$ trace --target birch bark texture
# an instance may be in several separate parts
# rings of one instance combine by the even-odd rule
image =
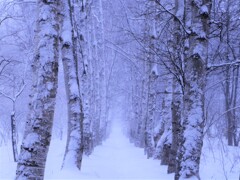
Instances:
[[[14,162],[17,162],[18,161],[18,157],[17,142],[17,133],[16,118],[16,114],[14,110],[11,115],[11,134],[12,144],[13,152]]]
[[[149,76],[148,91],[148,99],[147,112],[146,123],[145,142],[145,150],[148,158],[149,158],[153,157],[154,153],[154,141],[153,136],[154,120],[154,116],[156,109],[156,94],[155,81],[157,80],[158,76],[157,65],[152,65],[151,71]]]
[[[57,0],[45,1],[47,0],[38,0],[37,4],[39,12],[38,11],[36,45],[36,53],[32,67],[35,74],[34,77],[31,97],[32,101],[29,106],[30,110],[25,129],[23,142],[21,146],[21,150],[17,166],[16,179],[37,179],[39,180],[44,179],[44,172],[47,155],[49,149],[49,145],[51,140],[54,110],[55,103],[56,99],[58,66],[58,31],[59,27],[58,20],[58,11],[59,5]]]
[[[180,152],[178,155],[178,160],[180,160],[180,164],[175,175],[175,179],[186,179],[190,178],[195,179],[200,179],[199,175],[199,171],[200,159],[203,143],[204,115],[204,94],[206,79],[206,66],[208,55],[208,34],[209,24],[211,5],[211,0],[195,0],[191,1],[185,0],[184,4],[185,16],[184,18],[186,27],[188,32],[186,32],[187,35],[185,44],[184,61],[185,68],[184,85],[184,96],[183,94],[184,102],[183,107],[184,109],[182,126],[183,130],[181,146]]]
[[[80,94],[80,88],[77,70],[77,54],[76,47],[73,43],[74,37],[73,18],[72,17],[73,9],[71,0],[67,0],[69,1],[61,2],[61,7],[63,13],[64,11],[61,26],[62,24],[61,41],[62,56],[66,93],[68,104],[68,126],[67,143],[64,158],[63,167],[68,168],[73,166],[80,170],[81,166],[83,150],[82,139],[83,127],[83,115],[82,100]]]
[[[92,60],[92,52],[91,48],[92,42],[90,36],[92,34],[91,25],[92,20],[91,15],[91,10],[92,2],[89,0],[90,1],[74,2],[80,4],[80,6],[74,6],[75,8],[74,7],[75,12],[80,12],[78,13],[74,13],[75,22],[76,24],[75,25],[77,29],[77,33],[78,39],[75,38],[75,42],[77,39],[78,50],[79,54],[78,67],[79,84],[81,84],[80,89],[82,100],[84,114],[83,127],[83,136],[82,143],[84,148],[84,152],[86,155],[90,155],[92,151],[92,134],[91,129],[92,115],[91,110],[93,103],[90,102],[92,97],[91,91],[92,75],[92,70],[91,66]]]
[[[182,76],[180,72],[178,72],[178,77],[174,76],[173,78],[172,89],[172,104],[171,108],[172,114],[172,142],[169,156],[168,173],[174,173],[176,172],[177,164],[176,158],[177,156],[177,152],[179,148],[179,145],[181,141],[181,129],[182,107],[183,101],[181,83]],[[183,60],[183,54],[184,42],[182,34],[184,34],[180,24],[179,23],[175,17],[174,21],[173,28],[172,52],[174,59],[176,62],[176,66],[178,66],[180,70],[181,69]],[[183,21],[184,11],[183,9],[184,5],[184,1],[180,0],[175,0],[175,16],[181,21]]]

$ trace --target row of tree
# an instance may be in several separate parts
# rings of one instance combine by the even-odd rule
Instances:
[[[216,138],[218,133],[219,138],[227,140],[227,144],[231,146],[238,146],[240,139],[238,111],[239,58],[240,54],[239,37],[239,2],[229,0],[225,1],[198,0],[188,1],[177,0],[173,1],[162,1],[156,0],[148,2],[138,1],[121,5],[126,14],[125,35],[133,38],[135,42],[133,49],[137,47],[137,54],[127,53],[135,58],[130,60],[137,66],[130,69],[132,88],[128,95],[128,105],[131,110],[128,116],[129,123],[128,134],[131,140],[139,147],[145,148],[146,156],[161,159],[161,164],[168,165],[168,173],[175,173],[175,179],[186,179],[192,177],[199,179],[199,167],[204,137]],[[137,3],[139,8],[135,8]]]
[[[227,138],[227,145],[238,145],[240,140],[238,113],[238,97],[240,41],[240,35],[238,31],[240,23],[239,16],[239,2],[232,0],[181,0],[161,1],[157,0],[149,1],[137,0],[129,1],[119,0],[109,2],[104,0],[90,1],[67,0],[63,2],[55,0],[40,0],[36,1],[20,0],[6,1],[1,3],[2,15],[1,30],[4,34],[0,41],[4,50],[0,50],[3,55],[0,62],[1,97],[10,100],[10,110],[12,138],[15,159],[18,163],[17,172],[17,179],[27,178],[36,178],[43,179],[46,160],[51,139],[57,91],[63,87],[58,87],[59,66],[63,66],[64,79],[67,101],[68,116],[67,143],[64,157],[63,168],[74,164],[77,169],[81,169],[82,157],[83,153],[90,155],[95,146],[99,145],[107,137],[111,123],[109,119],[110,107],[121,105],[124,111],[124,122],[129,138],[136,146],[144,148],[148,158],[152,157],[160,159],[162,164],[168,165],[168,173],[175,173],[175,179],[183,179],[192,177],[199,178],[199,166],[204,137],[211,137]],[[23,119],[27,119],[19,157],[16,147],[18,136],[18,132],[22,132]],[[20,119],[18,107],[22,106],[22,102],[29,103],[29,110]],[[5,135],[0,128],[0,137]],[[31,95],[26,99],[29,90]],[[117,97],[123,101],[116,101]],[[36,29],[31,25],[36,24]],[[16,69],[16,74],[11,72]]]
[[[69,0],[64,2],[39,0],[37,2],[33,1],[7,1],[2,3],[0,7],[5,7],[6,19],[10,16],[11,21],[17,24],[16,29],[23,32],[18,34],[8,35],[8,44],[12,43],[18,39],[16,46],[16,56],[8,60],[9,54],[6,54],[1,61],[1,82],[6,82],[1,84],[2,89],[1,94],[3,98],[7,98],[12,101],[13,107],[11,115],[11,120],[12,138],[14,159],[18,162],[16,179],[30,179],[32,178],[43,179],[46,160],[51,139],[56,100],[57,90],[63,87],[58,87],[59,66],[63,65],[64,80],[66,92],[68,117],[67,138],[67,142],[63,164],[63,168],[74,165],[77,169],[81,170],[82,157],[84,153],[88,155],[92,152],[95,146],[100,144],[107,137],[108,125],[107,116],[109,107],[106,94],[107,92],[107,82],[109,74],[106,63],[104,38],[103,11],[102,0],[94,2],[88,1],[77,1]],[[26,121],[22,121],[15,116],[16,110],[16,102],[21,94],[26,98],[22,91],[30,91],[30,95],[27,99],[29,106]],[[17,72],[22,71],[15,65],[18,63],[21,69],[25,64],[24,76],[15,76],[17,84],[11,90],[7,89],[7,85],[13,83],[6,79],[7,75],[15,69]],[[18,156],[17,146],[18,132],[22,135],[23,130],[18,126],[19,122],[25,125],[20,153]],[[14,62],[16,57],[23,57],[20,61]],[[36,14],[36,16],[27,16],[28,13]],[[4,45],[5,50],[9,51],[10,48]],[[8,27],[4,23],[3,28]],[[36,28],[33,28],[32,24],[35,24]],[[27,34],[33,34],[33,36],[27,36]],[[31,85],[25,86],[26,82]],[[22,51],[25,56],[23,56],[20,52]]]

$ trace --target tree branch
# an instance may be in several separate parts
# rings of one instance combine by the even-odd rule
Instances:
[[[154,0],[155,3],[165,10],[165,11],[176,19],[182,27],[185,32],[189,35],[191,34],[191,31],[189,30],[185,27],[183,22],[173,13],[167,9],[161,4],[159,0]]]
[[[220,68],[230,66],[239,66],[240,64],[240,60],[238,60],[236,61],[227,63],[217,64],[213,64],[207,65],[207,69],[208,71],[212,71],[218,68]]]

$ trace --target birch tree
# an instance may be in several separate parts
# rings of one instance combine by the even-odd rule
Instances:
[[[184,19],[187,30],[186,34],[187,34],[185,45],[184,62],[185,66],[184,68],[185,72],[184,77],[184,105],[183,120],[182,124],[183,128],[181,144],[180,148],[180,152],[178,156],[178,160],[180,160],[180,164],[175,175],[175,179],[188,179],[186,178],[200,179],[199,174],[199,170],[200,158],[202,149],[203,141],[204,115],[204,91],[206,80],[206,66],[208,55],[208,43],[209,23],[211,7],[211,0],[206,0],[202,1],[185,1],[184,7],[180,7],[185,10],[185,15]]]
[[[98,6],[98,20],[97,32],[99,33],[98,42],[99,53],[100,67],[100,79],[101,97],[101,112],[100,116],[101,126],[101,135],[102,140],[104,139],[106,135],[107,117],[107,94],[107,82],[106,84],[107,78],[107,74],[106,70],[107,66],[107,57],[105,51],[106,51],[105,44],[105,37],[104,18],[104,8],[103,10],[104,2],[101,0],[99,0],[98,3],[96,3]]]
[[[25,131],[18,162],[16,175],[16,179],[43,179],[47,155],[51,139],[51,133],[53,121],[54,109],[57,87],[58,59],[58,31],[59,25],[57,21],[58,17],[58,13],[59,6],[58,1],[52,0],[53,1],[38,0],[37,4],[38,6],[37,32],[35,57],[32,65],[34,74],[31,98],[32,100],[29,106],[29,115],[26,124]]]
[[[79,12],[80,13],[75,13],[77,32],[78,32],[78,37],[82,38],[78,38],[78,42],[79,56],[80,61],[78,61],[78,72],[79,80],[81,85],[80,88],[83,104],[84,117],[83,124],[83,137],[82,142],[84,149],[85,154],[89,155],[92,151],[92,137],[91,126],[92,120],[91,107],[91,103],[90,101],[92,97],[91,91],[92,75],[92,52],[91,48],[92,42],[90,36],[91,32],[91,11],[92,1],[82,1],[80,4],[80,1],[77,9],[75,5],[75,12]]]
[[[172,113],[171,109],[172,101],[172,77],[170,74],[170,76],[166,83],[166,87],[164,93],[162,109],[162,119],[163,127],[164,131],[158,143],[158,145],[160,149],[161,163],[163,165],[168,165],[169,159],[169,155],[172,142],[172,135],[171,131],[172,127],[171,121],[172,123]]]
[[[92,27],[92,38],[93,44],[92,48],[93,54],[92,65],[94,70],[93,71],[93,90],[94,104],[93,109],[94,107],[94,117],[92,126],[93,136],[93,145],[96,146],[100,144],[101,144],[100,131],[100,127],[101,121],[100,116],[101,118],[101,99],[100,95],[101,91],[100,86],[100,67],[99,51],[98,46],[97,35],[96,20],[94,15],[95,11],[92,12],[93,20],[91,25]],[[95,8],[97,7],[92,7]]]
[[[147,113],[145,139],[145,146],[146,152],[148,157],[153,157],[154,153],[154,142],[153,138],[154,124],[154,116],[156,109],[156,91],[155,82],[159,75],[158,72],[157,65],[152,65],[149,77],[148,88],[148,100]]]
[[[171,148],[169,154],[168,173],[175,173],[176,171],[177,165],[177,161],[176,161],[179,145],[181,141],[181,129],[182,107],[183,102],[182,95],[182,86],[181,88],[182,82],[183,77],[181,73],[182,72],[176,72],[177,76],[173,76],[172,89],[172,103],[171,107],[172,115],[172,139]],[[183,21],[184,12],[183,10],[184,2],[180,0],[175,0],[175,13],[176,19],[175,17],[173,23],[172,45],[171,49],[173,60],[180,71],[183,70],[183,53],[184,43],[183,36],[182,36],[184,33],[178,20]]]
[[[67,2],[63,2],[62,5],[63,14],[61,40],[62,57],[64,73],[65,81],[66,92],[68,104],[68,129],[67,142],[65,154],[63,167],[67,167],[73,164],[80,170],[81,166],[83,150],[82,138],[83,134],[83,113],[82,100],[80,95],[80,91],[78,75],[77,70],[77,60],[78,62],[77,56],[76,45],[74,42],[75,35],[74,34],[73,21],[74,21],[73,17],[74,9],[71,0]]]
[[[92,69],[93,85],[92,83],[93,95],[93,110],[94,114],[92,117],[93,145],[95,146],[101,144],[102,140],[106,137],[107,113],[107,98],[106,69],[107,64],[105,44],[105,30],[104,25],[105,19],[104,21],[103,2],[102,0],[98,0],[93,3],[91,7],[92,8],[91,13],[91,20],[90,22],[92,46],[91,59],[92,62],[90,62]]]

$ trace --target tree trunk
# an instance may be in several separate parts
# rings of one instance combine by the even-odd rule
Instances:
[[[235,108],[237,103],[237,99],[238,81],[239,71],[239,67],[227,67],[226,74],[225,91],[224,90],[225,102],[225,107],[227,122],[227,135],[228,145],[231,146],[237,146],[237,117]]]
[[[199,170],[200,160],[203,143],[204,114],[204,93],[206,78],[205,73],[208,54],[208,41],[209,15],[211,8],[211,0],[204,0],[201,4],[197,1],[189,1],[185,0],[185,12],[186,28],[189,30],[185,44],[185,54],[184,59],[185,63],[184,90],[184,98],[183,125],[183,132],[181,141],[180,152],[178,156],[178,160],[180,161],[180,165],[177,169],[177,171],[175,175],[175,179],[182,179],[193,178],[200,179],[199,174]]]
[[[178,77],[174,77],[173,80],[173,86],[172,91],[173,89],[172,100],[172,142],[170,151],[168,169],[168,173],[174,173],[176,172],[177,164],[177,159],[176,161],[178,151],[181,134],[181,128],[182,106],[183,100],[182,95],[181,84],[177,78],[181,79],[180,75],[182,74],[178,73]],[[172,48],[174,60],[176,61],[176,65],[180,67],[182,66],[182,54],[184,50],[183,49],[183,37],[181,37],[182,31],[181,27],[179,23],[175,17],[174,22],[174,29],[172,43]],[[184,11],[182,11],[184,7],[184,2],[181,0],[175,0],[175,4],[176,10],[175,15],[178,19],[182,21],[183,19]]]
[[[44,172],[46,160],[50,142],[51,140],[54,110],[57,88],[58,60],[58,22],[55,21],[58,19],[58,13],[59,6],[58,1],[54,0],[48,3],[44,0],[39,0],[38,5],[39,11],[37,23],[37,34],[36,55],[32,66],[36,76],[34,80],[32,99],[30,106],[29,115],[27,121],[22,145],[16,172],[16,179],[44,179]]]
[[[17,142],[17,133],[16,135],[17,131],[16,126],[15,111],[13,111],[11,117],[11,132],[12,144],[13,152],[14,162],[17,162],[18,158]]]
[[[73,44],[74,34],[73,24],[72,13],[74,13],[72,7],[71,0],[68,0],[68,2],[63,2],[62,7],[64,14],[62,25],[62,36],[61,34],[62,42],[61,44],[62,48],[62,57],[64,73],[66,93],[67,97],[68,105],[68,130],[66,150],[65,153],[63,167],[67,167],[73,164],[80,170],[81,166],[83,151],[82,139],[83,127],[82,128],[83,122],[83,115],[82,102],[80,94],[80,90],[78,77],[77,70],[77,55],[76,49]]]
[[[104,15],[103,10],[104,2],[101,0],[97,0],[99,1],[95,3],[98,5],[98,13],[100,22],[99,23],[97,31],[99,32],[98,44],[99,50],[99,59],[101,63],[100,64],[100,83],[101,95],[100,93],[101,101],[101,110],[100,119],[101,125],[100,123],[101,133],[101,142],[106,136],[106,131],[107,125],[106,127],[107,121],[107,96],[106,92],[107,94],[106,71],[107,66],[106,61],[106,56],[107,58],[105,51],[106,51],[105,44],[105,40],[104,21]]]
[[[156,110],[156,90],[155,83],[158,77],[158,68],[157,64],[155,64],[156,59],[156,55],[152,52],[156,45],[155,39],[157,38],[156,31],[156,23],[155,18],[156,14],[154,11],[154,20],[153,18],[150,22],[151,15],[150,11],[149,14],[147,8],[145,11],[147,12],[145,16],[146,20],[144,31],[145,40],[146,42],[145,43],[148,48],[147,47],[146,58],[146,74],[148,78],[146,78],[147,83],[147,101],[146,108],[145,129],[145,151],[147,155],[148,158],[153,157],[154,153],[154,137],[153,133],[154,125],[154,117]],[[151,2],[150,5],[155,6],[155,2]]]
[[[168,165],[169,163],[170,150],[172,142],[172,131],[171,133],[172,125],[172,113],[171,109],[172,101],[172,78],[170,75],[169,80],[167,80],[166,90],[165,91],[166,93],[163,98],[163,107],[162,112],[163,112],[162,116],[164,124],[164,134],[166,134],[166,136],[162,136],[160,139],[161,142],[162,140],[161,148],[162,146],[162,149],[160,153],[161,155],[161,164],[164,165]]]
[[[168,173],[172,173],[176,172],[177,163],[176,159],[177,157],[177,153],[179,146],[181,129],[181,118],[182,106],[181,108],[182,102],[182,95],[180,86],[178,81],[177,83],[176,79],[173,80],[173,90],[172,109],[172,142],[170,150],[169,160],[168,169]]]
[[[92,21],[92,25],[93,43],[93,60],[92,58],[93,64],[92,62],[93,68],[93,78],[94,76],[93,83],[93,87],[94,105],[93,104],[94,112],[94,118],[92,126],[93,136],[93,145],[94,147],[101,144],[100,134],[101,108],[101,101],[100,92],[101,94],[100,87],[100,66],[99,53],[97,45],[98,45],[97,38],[97,34],[96,30],[97,28],[94,19]],[[92,12],[92,16],[94,17],[94,12]]]
[[[156,109],[155,105],[156,101],[156,94],[154,86],[154,83],[157,77],[157,74],[153,74],[156,73],[152,71],[150,75],[148,95],[147,117],[146,122],[146,128],[145,141],[145,145],[146,153],[148,158],[153,157],[154,153],[154,142],[153,138],[154,114]]]
[[[233,95],[234,93],[233,98],[233,116],[234,114],[233,123],[233,130],[234,136],[233,134],[234,140],[234,146],[238,146],[238,120],[235,107],[236,107],[237,103],[238,95],[238,88],[239,84],[238,80],[239,76],[239,66],[235,69],[234,70],[234,80],[233,85],[234,83]]]

